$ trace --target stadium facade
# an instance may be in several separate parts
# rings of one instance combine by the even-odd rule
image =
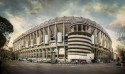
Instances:
[[[13,51],[17,54],[18,58],[37,58],[54,60],[57,59],[55,60],[67,61],[87,59],[92,59],[90,58],[96,59],[100,59],[101,61],[110,60],[112,49],[112,42],[109,36],[105,30],[98,24],[94,21],[92,21],[89,19],[81,17],[75,17],[73,16],[69,17],[63,16],[65,17],[58,17],[45,22],[32,28],[27,31],[14,40],[13,45]]]

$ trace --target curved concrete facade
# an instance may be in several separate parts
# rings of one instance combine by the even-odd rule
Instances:
[[[13,45],[14,49],[13,51],[18,54],[18,57],[21,58],[35,58],[48,59],[52,59],[50,60],[56,59],[65,61],[69,61],[81,59],[89,59],[90,57],[86,55],[90,54],[94,54],[94,59],[101,59],[102,61],[105,59],[109,60],[111,55],[112,49],[112,42],[109,36],[105,30],[98,24],[95,22],[85,18],[81,17],[67,17],[63,16],[65,17],[61,17],[50,20],[43,23],[39,25],[32,28],[24,33],[14,40]]]

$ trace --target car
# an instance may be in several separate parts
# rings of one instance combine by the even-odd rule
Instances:
[[[45,63],[51,63],[51,59],[42,59],[42,62]]]
[[[20,58],[17,60],[22,61],[26,61],[28,59],[24,58]]]
[[[36,58],[32,58],[32,60],[31,58],[32,62],[35,62],[36,64],[37,60]]]
[[[42,62],[42,59],[41,58],[37,58],[37,62],[40,63]]]
[[[83,64],[87,64],[88,63],[87,60],[80,60],[80,63]]]

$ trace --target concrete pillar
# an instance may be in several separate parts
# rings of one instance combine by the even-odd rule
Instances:
[[[97,44],[97,29],[95,29],[94,34],[94,44]]]
[[[59,51],[57,45],[57,26],[55,22],[55,35],[56,43],[57,55],[57,59],[59,56]]]
[[[45,49],[42,49],[42,58],[45,58],[46,53],[45,55]]]
[[[27,51],[27,58],[29,58],[29,51]]]
[[[50,42],[50,27],[48,25],[48,39]]]
[[[31,34],[29,34],[29,46],[31,46]]]
[[[39,58],[41,58],[41,49],[39,49]]]
[[[42,58],[42,49],[40,49],[40,58]]]
[[[63,22],[63,38],[64,50],[64,62],[66,62],[66,53],[65,40],[65,24]],[[74,26],[73,27],[74,29]]]
[[[27,58],[27,51],[24,51],[26,56],[24,57]]]
[[[30,55],[30,50],[29,53],[29,58],[31,58]]]
[[[35,58],[35,51],[33,49],[33,58]]]
[[[81,25],[81,29],[82,33],[84,30],[83,29],[83,25]]]
[[[48,57],[48,49],[46,47],[46,60]]]
[[[35,33],[36,33],[35,41],[36,39],[36,45],[37,43],[38,34],[37,29]]]
[[[37,32],[39,32],[40,42],[41,43],[42,42],[41,37],[42,33],[41,35],[41,29]]]
[[[34,40],[35,36],[33,31],[33,45],[34,47],[34,42],[35,38]]]
[[[78,31],[78,25],[76,25],[76,31]]]
[[[45,45],[45,29],[43,27],[43,41]]]
[[[31,58],[33,58],[33,50],[31,50]]]

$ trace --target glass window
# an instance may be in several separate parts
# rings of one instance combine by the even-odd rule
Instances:
[[[77,28],[75,24],[74,29],[74,31],[77,31]]]
[[[86,29],[86,26],[84,24],[83,26],[83,31],[87,30]]]
[[[78,25],[78,31],[81,31],[81,25]]]

